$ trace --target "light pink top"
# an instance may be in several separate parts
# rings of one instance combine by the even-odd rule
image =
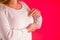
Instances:
[[[11,8],[2,4],[0,4],[0,40],[32,40],[32,36],[30,31],[29,34],[26,28],[28,25],[34,22],[34,20],[32,16],[28,17],[28,11],[29,7],[23,2],[21,2],[22,6],[22,9],[18,10]],[[37,22],[36,20],[38,27],[39,28],[41,28],[42,21],[42,17],[40,16],[41,17],[37,18]]]

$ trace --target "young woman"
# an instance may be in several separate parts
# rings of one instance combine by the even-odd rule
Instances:
[[[32,40],[32,34],[31,33],[37,29],[41,27],[42,21],[42,17],[40,11],[36,9],[35,8],[31,9],[23,2],[18,0],[0,0],[0,40]]]

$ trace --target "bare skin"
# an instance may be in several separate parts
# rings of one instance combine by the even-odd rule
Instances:
[[[6,5],[17,10],[22,8],[22,6],[19,2],[21,1],[17,0],[11,0],[9,4]],[[31,9],[28,15],[28,16],[32,16],[37,18],[40,17],[40,11],[34,8],[32,9]],[[34,21],[34,23],[28,25],[28,27],[26,29],[29,31],[27,32],[32,32],[36,30],[37,29],[37,25]]]

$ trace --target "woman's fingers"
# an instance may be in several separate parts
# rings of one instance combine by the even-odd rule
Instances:
[[[29,16],[40,17],[40,11],[36,9],[32,9],[29,14]]]
[[[29,12],[28,16],[32,16],[33,14],[33,12],[34,14],[36,10],[34,8]]]
[[[30,24],[28,27],[27,26],[28,32],[32,32],[36,30],[37,28],[37,24],[35,23]]]
[[[40,12],[36,10],[34,14],[32,15],[35,17],[40,17]]]

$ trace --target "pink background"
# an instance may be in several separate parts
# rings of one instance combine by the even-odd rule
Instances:
[[[41,12],[43,19],[43,21],[41,29],[37,30],[34,32],[33,33],[32,37],[33,35],[33,40],[60,40],[60,15],[59,17],[60,13],[60,1],[58,0],[22,0],[27,3],[30,8],[38,8]]]

